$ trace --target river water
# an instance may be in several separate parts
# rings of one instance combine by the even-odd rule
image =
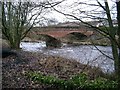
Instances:
[[[20,46],[23,50],[33,52],[40,52],[48,55],[59,56],[66,58],[75,60],[79,61],[79,62],[84,64],[88,64],[92,66],[98,66],[105,72],[113,72],[114,70],[114,64],[113,60],[109,58],[104,55],[93,46],[91,45],[85,45],[73,46],[69,46],[65,44],[64,43],[62,48],[48,49],[46,49],[46,45],[45,42],[21,42],[21,45]],[[98,48],[105,54],[110,57],[112,57],[112,52],[111,47],[105,46],[97,46],[97,48]]]

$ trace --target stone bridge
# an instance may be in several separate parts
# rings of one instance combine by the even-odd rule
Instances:
[[[45,38],[46,44],[46,46],[49,47],[60,47],[61,45],[61,41],[58,39],[65,37],[67,35],[71,34],[76,35],[80,38],[87,37],[91,36],[93,33],[93,31],[87,31],[81,30],[75,31],[77,30],[72,30],[66,31],[68,30],[64,31],[62,30],[60,31],[54,30],[52,31],[47,31],[41,32],[37,32],[37,35],[41,35],[45,36],[46,40]]]
[[[61,40],[65,39],[67,37],[68,39],[73,38],[75,37],[75,38],[79,40],[83,40],[84,38],[82,37],[88,37],[96,33],[94,31],[93,33],[93,28],[87,27],[85,27],[87,26],[79,22],[63,22],[65,23],[60,23],[56,25],[47,26],[41,27],[34,27],[32,31],[34,31],[36,36],[37,33],[38,36],[42,36],[42,35],[48,38],[46,38],[46,43],[50,41],[51,42],[53,40],[55,40],[55,42],[58,40],[58,42],[60,38]],[[31,34],[33,35],[32,32]],[[55,44],[57,43],[53,43]],[[70,35],[70,38],[69,37]]]

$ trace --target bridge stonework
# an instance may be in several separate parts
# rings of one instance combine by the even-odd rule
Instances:
[[[87,36],[88,37],[94,34],[94,33],[91,29],[85,28],[77,28],[79,27],[75,28],[71,28],[73,27],[69,28],[63,27],[65,28],[61,27],[56,27],[58,28],[54,27],[45,27],[43,28],[36,28],[35,32],[36,32],[37,35],[43,34],[48,35],[55,38],[61,38],[71,33],[76,32],[81,33]]]

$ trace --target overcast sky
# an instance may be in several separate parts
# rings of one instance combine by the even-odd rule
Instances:
[[[93,4],[97,4],[97,5],[99,4],[95,1],[97,0],[65,0],[67,1],[65,1],[59,5],[55,7],[56,9],[62,12],[67,13],[73,13],[77,15],[78,14],[79,14],[78,17],[84,16],[82,13],[81,15],[77,12],[79,12],[78,9],[78,7],[81,11],[82,10],[86,11],[86,13],[92,13],[91,10],[101,11],[104,9],[100,8],[98,10],[98,7],[86,5],[78,5],[78,2],[83,2],[84,1],[84,3]],[[55,11],[53,11],[49,14],[47,15],[50,17],[55,18],[59,21],[62,22],[70,20],[71,19],[68,19],[63,15]],[[113,4],[115,5],[114,1],[116,0],[108,0],[109,2],[110,10],[112,8]],[[103,4],[101,5],[104,5],[104,1],[103,3],[104,0],[98,0],[99,1]],[[85,18],[82,20],[90,20],[92,19]],[[115,18],[115,15],[111,16],[114,18]],[[61,0],[57,0],[59,1]]]
[[[80,18],[82,18],[82,20],[87,20],[85,21],[90,20],[92,19],[84,18],[83,17],[83,16],[86,17],[85,15],[81,13],[80,15],[80,10],[82,11],[86,11],[84,12],[88,14],[93,13],[95,13],[90,11],[93,10],[99,11],[97,12],[104,10],[101,8],[96,7],[98,6],[92,6],[80,4],[77,3],[79,2],[83,2],[89,4],[98,4],[96,1],[96,0],[66,0],[60,4],[54,7],[56,8],[56,9],[62,12],[71,14],[75,15]],[[69,19],[67,19],[71,17],[67,17],[55,11],[50,10],[52,11],[50,12],[45,15],[43,15],[47,18],[53,18],[60,22],[71,21],[73,20]],[[26,2],[25,1],[37,2],[44,1],[49,1],[47,0],[21,0],[22,1]],[[112,8],[111,6],[113,5],[116,0],[106,0],[109,2],[110,8]],[[104,1],[103,3],[104,0],[98,0],[99,1],[103,4],[101,5],[104,5]],[[49,0],[51,1],[62,1],[60,0]],[[7,1],[15,1],[17,0],[6,0]],[[116,18],[116,16],[114,15],[111,17]],[[20,1],[20,0],[18,0],[16,1]],[[100,16],[102,16],[101,14]]]
[[[93,4],[98,5],[97,1],[98,0],[66,0],[64,1],[58,5],[54,7],[56,8],[54,9],[56,9],[67,14],[72,14],[78,17],[79,18],[80,18],[85,21],[89,21],[94,20],[96,19],[85,18],[88,16],[84,14],[92,15],[94,15],[90,13],[95,13],[99,12],[100,13],[99,15],[97,14],[98,15],[93,14],[98,17],[103,17],[105,18],[106,16],[103,11],[104,11],[103,9],[98,6],[93,6]],[[47,18],[52,19],[50,18],[55,19],[59,22],[73,21],[75,21],[71,19],[71,17],[64,16],[64,15],[57,12],[53,10],[54,11],[50,10],[52,11],[50,12],[45,15],[43,15]],[[110,10],[115,11],[112,6],[115,6],[115,1],[117,0],[107,0],[110,7]],[[104,0],[99,0],[98,1],[100,1],[101,4],[104,5]],[[90,5],[80,4],[78,3],[82,3],[81,2],[89,4],[92,4],[92,6]],[[113,16],[112,14],[112,18],[116,18],[116,17],[115,13]],[[46,1],[44,0],[35,0],[35,2],[38,1]],[[82,12],[80,15],[80,11],[84,11],[85,13],[83,14]],[[54,1],[62,1],[60,0],[51,0]]]

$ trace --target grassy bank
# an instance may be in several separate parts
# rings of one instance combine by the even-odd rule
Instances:
[[[98,35],[94,35],[83,39],[75,37],[74,35],[74,37],[70,35],[68,36],[62,37],[61,40],[62,42],[70,44],[79,45],[93,45],[106,46],[110,46],[111,44],[109,40],[110,39],[108,39],[105,37],[99,34]]]

